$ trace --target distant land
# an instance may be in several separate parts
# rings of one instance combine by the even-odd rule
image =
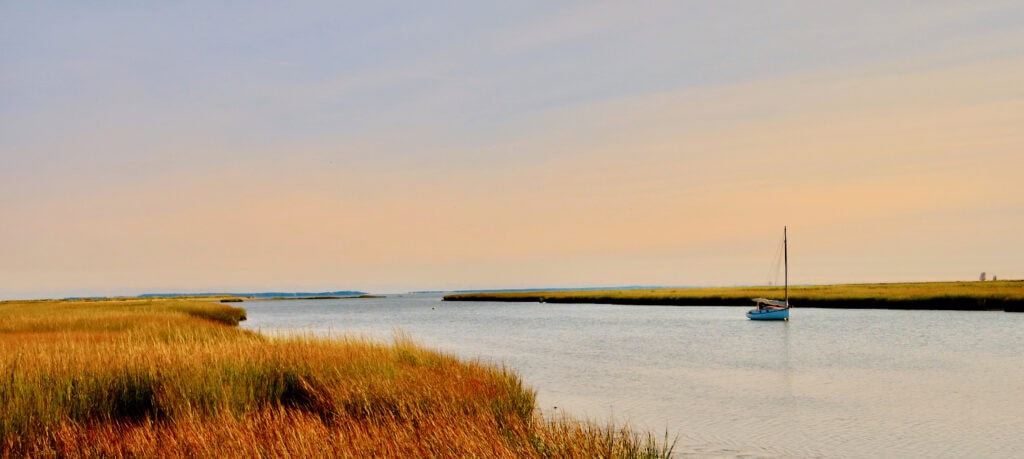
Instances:
[[[265,292],[243,293],[222,292],[182,293],[149,293],[137,295],[137,298],[164,298],[197,297],[226,296],[268,299],[291,299],[357,297],[367,295],[367,292],[357,291],[331,291],[329,292]],[[111,297],[69,297],[68,300],[81,299],[105,299]]]
[[[886,309],[909,309],[1024,312],[1024,280],[1001,280],[996,281],[893,283],[812,285],[789,286],[788,298],[797,308]],[[534,290],[461,293],[445,295],[444,301],[488,301],[609,304],[696,306],[746,306],[752,298],[766,298],[780,300],[784,299],[784,288],[779,286],[754,286],[748,287],[679,288],[592,289],[569,290],[565,289],[541,291]]]
[[[665,289],[670,288],[680,289],[687,288],[699,288],[692,286],[613,286],[611,287],[586,287],[534,288],[498,289],[481,289],[459,290],[447,290],[413,291],[408,293],[413,294],[451,294],[474,293],[513,293],[536,292],[553,292],[592,291],[617,290]]]

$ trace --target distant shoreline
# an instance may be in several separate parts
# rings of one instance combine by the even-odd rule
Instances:
[[[149,293],[138,295],[137,298],[176,298],[199,297],[234,297],[268,299],[304,299],[343,298],[358,297],[369,294],[367,292],[351,290],[339,290],[337,291],[311,292],[228,292],[206,293]]]
[[[797,308],[930,310],[999,311],[1024,312],[1024,281],[992,281],[988,282],[946,282],[879,284],[846,284],[790,287],[789,296],[790,303]],[[757,297],[783,299],[783,288],[773,287],[672,288],[551,291],[482,292],[445,295],[444,301],[546,302],[551,303],[694,306],[746,306],[751,304],[750,299]]]
[[[290,296],[284,297],[262,297],[250,298],[251,300],[262,301],[277,301],[300,300],[321,300],[344,299],[363,299],[386,298],[382,295],[362,294],[363,295],[345,296],[324,295],[322,296],[294,297]]]

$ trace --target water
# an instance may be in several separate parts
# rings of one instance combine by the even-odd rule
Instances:
[[[355,334],[388,341],[397,329],[409,333],[422,345],[463,357],[511,366],[538,392],[538,404],[545,413],[563,412],[604,423],[611,420],[660,435],[678,436],[676,455],[683,457],[1024,457],[1024,314],[982,312],[793,309],[790,322],[756,322],[745,319],[745,307],[678,307],[511,303],[441,302],[438,296],[414,295],[373,299],[246,302],[249,319],[243,327],[268,332],[295,332],[328,335]]]

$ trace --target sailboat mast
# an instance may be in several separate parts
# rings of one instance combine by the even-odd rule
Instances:
[[[785,281],[785,302],[787,307],[789,306],[788,301],[788,248],[787,233],[787,229],[784,225],[784,263],[785,273],[784,277]]]

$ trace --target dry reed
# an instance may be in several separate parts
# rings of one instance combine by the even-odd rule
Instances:
[[[564,419],[544,420],[534,409],[534,393],[510,370],[469,362],[420,347],[407,336],[397,335],[390,344],[351,338],[269,337],[235,328],[245,310],[198,299],[107,300],[0,302],[0,446],[0,456],[219,456],[400,457],[663,457],[671,454],[671,445],[627,430]]]

